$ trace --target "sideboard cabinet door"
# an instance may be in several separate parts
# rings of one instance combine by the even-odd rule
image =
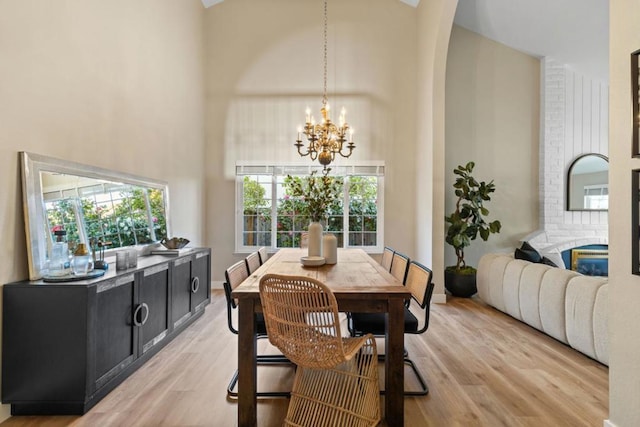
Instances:
[[[138,308],[134,320],[134,324],[139,325],[141,330],[140,333],[141,353],[144,354],[155,345],[167,337],[169,330],[169,265],[166,263],[157,266],[148,268],[143,271],[139,287],[139,295]]]
[[[137,356],[138,329],[134,327],[133,316],[136,302],[135,287],[135,274],[128,274],[99,284],[96,291],[96,318],[94,335],[96,344],[95,351],[95,367],[96,389],[101,387],[132,363]]]
[[[204,249],[195,252],[189,256],[177,259],[173,261],[172,272],[172,315],[173,329],[178,328],[197,313],[204,309],[210,301],[210,250]]]
[[[210,302],[210,297],[211,285],[209,281],[210,273],[210,251],[203,251],[195,254],[192,262],[191,277],[191,310],[194,314],[204,309],[206,305]]]
[[[191,256],[187,256],[174,261],[172,271],[172,325],[174,329],[179,327],[183,324],[190,318],[191,314]]]

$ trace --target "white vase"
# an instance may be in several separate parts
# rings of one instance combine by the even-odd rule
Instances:
[[[323,227],[321,223],[316,221],[309,223],[308,232],[308,256],[322,256],[322,239]]]
[[[328,233],[323,236],[323,255],[326,264],[337,264],[337,239],[335,235],[330,233]]]

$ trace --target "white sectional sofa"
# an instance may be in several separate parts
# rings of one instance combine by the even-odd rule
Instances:
[[[585,276],[571,270],[515,259],[511,254],[486,254],[479,261],[477,276],[478,295],[484,302],[541,331],[604,364],[608,366],[608,334],[607,330],[608,304],[608,282],[606,277]]]

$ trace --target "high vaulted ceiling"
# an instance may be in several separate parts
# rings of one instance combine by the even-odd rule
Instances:
[[[551,57],[568,65],[583,74],[602,80],[608,80],[609,0],[459,0],[454,23],[486,37],[536,57]]]
[[[458,25],[498,42],[536,57],[550,57],[568,65],[583,74],[602,80],[608,80],[608,16],[609,0],[459,0],[454,22]],[[201,0],[205,7],[212,6],[224,0]],[[416,8],[420,0],[399,0]]]

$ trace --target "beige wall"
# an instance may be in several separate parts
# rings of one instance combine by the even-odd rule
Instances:
[[[476,163],[473,175],[479,180],[495,182],[496,190],[487,206],[490,212],[489,218],[501,220],[502,226],[501,233],[492,235],[486,243],[479,238],[465,251],[467,264],[476,266],[481,255],[488,252],[513,251],[521,237],[538,228],[539,193],[538,188],[538,166],[540,91],[540,60],[480,36],[461,27],[454,26],[451,37],[447,67],[446,94],[446,177],[445,181],[446,203],[446,215],[455,210],[455,197],[452,184],[456,180],[452,170],[458,165],[472,161]],[[455,265],[454,249],[447,245],[445,253],[445,265]]]
[[[630,78],[630,53],[640,48],[640,34],[636,25],[640,20],[640,4],[634,0],[610,1],[610,122],[609,144],[610,166],[609,243],[610,257],[609,280],[611,284],[609,305],[610,319],[609,327],[610,341],[610,420],[613,425],[621,427],[640,425],[640,343],[640,276],[632,275],[631,242],[631,170],[640,168],[640,159],[631,157],[631,142],[632,120]]]
[[[322,3],[294,0],[235,0],[221,3],[207,10],[205,18],[207,78],[206,118],[207,132],[207,238],[214,251],[214,280],[223,280],[223,270],[245,254],[234,254],[235,195],[234,166],[237,161],[310,162],[298,156],[293,146],[297,126],[302,123],[307,105],[318,118],[322,92]],[[329,3],[328,84],[329,101],[336,112],[343,104],[347,109],[347,119],[355,130],[356,149],[349,162],[383,160],[386,164],[385,191],[385,243],[414,257],[416,237],[414,230],[415,216],[416,154],[416,66],[417,20],[416,9],[398,1],[380,0],[344,0]]]
[[[418,8],[418,71],[417,94],[418,98],[416,123],[417,129],[416,175],[415,180],[416,220],[414,228],[416,232],[416,249],[414,257],[432,268],[435,287],[432,301],[439,303],[446,302],[444,286],[444,187],[445,167],[444,163],[445,131],[445,85],[447,58],[452,25],[458,0],[421,1]]]
[[[23,221],[18,151],[27,151],[168,181],[172,206],[172,223],[175,234],[185,236],[197,243],[203,243],[203,171],[204,131],[203,118],[202,5],[199,0],[113,0],[105,1],[69,0],[50,1],[32,0],[0,1],[0,180],[3,184],[3,201],[0,213],[0,232],[3,237],[3,255],[0,260],[0,284],[28,278],[25,235]],[[4,404],[0,418],[8,416],[8,407]]]

